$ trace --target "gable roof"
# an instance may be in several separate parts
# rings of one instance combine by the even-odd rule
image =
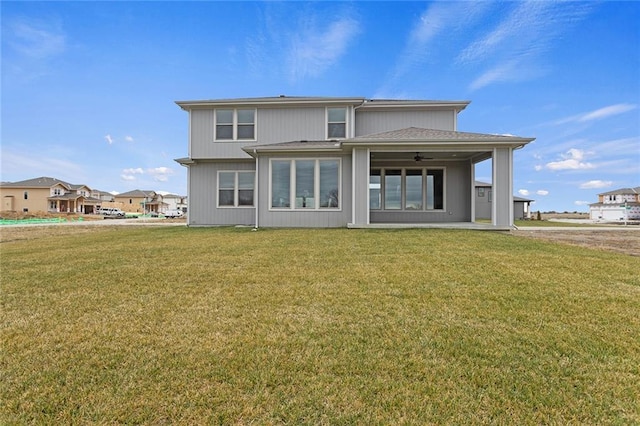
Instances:
[[[71,189],[75,186],[65,181],[50,177],[38,177],[31,179],[15,182],[3,182],[1,186],[10,187],[40,188],[49,188],[57,184],[61,184],[70,189]]]
[[[639,194],[640,192],[640,186],[632,188],[623,188],[603,193],[597,194],[600,195],[620,195]]]
[[[115,195],[113,196],[117,198],[123,197],[138,198],[143,198],[152,197],[156,195],[155,191],[147,190],[145,191],[137,189],[133,190]]]

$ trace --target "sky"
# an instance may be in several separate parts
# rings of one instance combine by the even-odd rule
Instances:
[[[640,184],[640,2],[588,1],[541,1],[333,2],[210,2],[206,1],[0,2],[1,28],[1,181],[15,181],[47,176],[105,191],[154,190],[186,195],[187,170],[173,160],[187,155],[188,131],[187,115],[174,101],[263,96],[327,96],[435,100],[467,100],[472,102],[458,117],[458,131],[517,135],[537,139],[514,153],[514,195],[535,200],[532,211],[587,211],[599,193]],[[476,180],[491,182],[491,164],[485,161],[476,168]]]

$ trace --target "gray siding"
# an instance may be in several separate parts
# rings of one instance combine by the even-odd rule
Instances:
[[[217,171],[222,170],[255,170],[255,161],[252,160],[248,162],[198,163],[189,166],[189,200],[188,225],[253,225],[255,221],[255,208],[250,207],[234,208],[217,208]]]
[[[456,113],[452,111],[409,111],[405,110],[397,111],[378,111],[356,110],[356,126],[355,131],[357,136],[372,134],[412,127],[442,130],[455,130],[456,117]]]
[[[444,163],[433,163],[432,167],[445,167],[445,209],[442,211],[405,211],[391,210],[387,211],[373,210],[370,213],[370,223],[431,223],[454,222],[470,222],[471,200],[472,193],[471,182],[471,171],[468,162],[448,162]]]
[[[341,156],[337,155],[311,155],[305,158],[341,158],[341,210],[308,210],[304,211],[296,210],[284,211],[280,210],[270,211],[269,180],[269,157],[263,157],[259,159],[258,181],[260,197],[258,201],[259,205],[258,227],[346,227],[351,218],[351,159],[350,155]],[[272,158],[302,158],[298,156],[279,155]]]

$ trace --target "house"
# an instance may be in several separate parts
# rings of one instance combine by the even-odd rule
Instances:
[[[52,177],[39,177],[17,182],[3,182],[0,186],[0,196],[2,200],[1,211],[33,212],[80,213],[90,214],[96,212],[102,201],[91,188],[83,184],[71,184]]]
[[[188,226],[249,225],[258,227],[361,227],[374,226],[472,223],[475,217],[474,164],[492,158],[492,229],[508,229],[513,223],[513,197],[512,192],[513,152],[535,139],[515,136],[461,132],[457,130],[458,114],[468,106],[468,101],[397,100],[338,97],[278,97],[183,101],[175,102],[188,113],[189,127],[188,157],[175,160],[188,168]]]
[[[186,213],[186,197],[174,194],[163,194],[163,200],[166,204],[166,210],[178,210]]]
[[[476,220],[481,219],[491,219],[492,207],[492,185],[484,182],[477,181],[474,183],[476,192],[475,205],[475,216]],[[519,220],[528,219],[530,214],[530,204],[533,200],[520,197],[513,195],[513,220]]]
[[[619,221],[640,220],[640,186],[632,188],[623,188],[599,194],[597,203],[590,204],[590,219],[601,221]]]
[[[163,201],[163,197],[162,195],[151,190],[141,190],[138,189],[114,195],[114,204],[125,212],[138,213],[160,213],[166,211],[168,205]]]

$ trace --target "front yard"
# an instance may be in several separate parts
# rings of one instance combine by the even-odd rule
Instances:
[[[423,424],[430,423],[567,424],[632,424],[640,422],[640,281],[638,257],[498,233],[448,230],[258,230],[227,228],[63,226],[45,232],[1,228],[2,312],[2,424],[136,423],[159,424]]]

